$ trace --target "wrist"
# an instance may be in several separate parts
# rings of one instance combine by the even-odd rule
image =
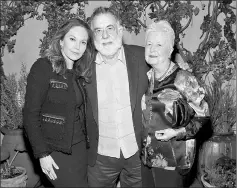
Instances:
[[[179,134],[187,132],[186,131],[185,127],[180,127],[182,128],[175,129],[176,131],[177,136]]]
[[[182,138],[184,138],[186,134],[186,130],[185,127],[182,127],[178,129],[174,129],[176,130],[176,138],[175,136],[176,140],[184,139]]]
[[[52,153],[50,152],[46,152],[42,154],[38,157],[40,158],[44,158],[47,157]]]

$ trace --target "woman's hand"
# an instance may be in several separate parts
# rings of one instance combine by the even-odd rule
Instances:
[[[55,162],[54,162],[53,158],[49,155],[48,156],[40,158],[39,161],[40,159],[40,164],[43,172],[47,175],[48,175],[49,178],[53,180],[57,179],[57,177],[53,167],[57,168],[55,169],[59,169],[59,168]]]
[[[157,140],[163,141],[167,141],[171,139],[176,136],[176,131],[174,129],[168,128],[169,129],[160,130],[155,132],[155,136]]]
[[[184,133],[186,132],[185,128],[176,129],[168,128],[169,129],[158,130],[160,131],[155,131],[155,136],[157,140],[164,141],[168,141],[173,138],[177,136],[179,134]]]

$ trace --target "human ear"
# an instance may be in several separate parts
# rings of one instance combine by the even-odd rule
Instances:
[[[171,56],[172,53],[174,49],[175,48],[171,47],[170,50],[169,56]]]
[[[124,28],[122,26],[118,26],[118,34],[121,36],[123,36],[123,32]]]
[[[61,39],[59,42],[61,49],[63,46],[63,41]]]

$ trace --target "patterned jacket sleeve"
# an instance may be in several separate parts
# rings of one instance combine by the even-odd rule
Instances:
[[[205,94],[205,90],[201,87],[199,85],[196,79],[191,73],[187,71],[182,70],[178,72],[174,82],[174,84],[186,99],[190,107],[195,111],[195,115],[191,120],[187,126],[185,128],[186,132],[181,133],[175,138],[178,140],[185,140],[194,138],[198,132],[210,119],[208,105],[206,101],[204,99]]]
[[[27,78],[27,82],[25,99],[25,103],[24,107],[23,114],[24,127],[26,135],[28,138],[33,151],[34,157],[38,158],[50,153],[50,151],[43,139],[40,126],[41,122],[40,114],[42,105],[47,94],[49,81],[48,81],[50,73],[50,64],[43,59],[39,59],[32,65],[31,69]]]

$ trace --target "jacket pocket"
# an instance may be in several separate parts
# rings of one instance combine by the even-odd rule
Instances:
[[[50,87],[56,89],[62,89],[67,90],[68,88],[68,87],[67,83],[59,81],[54,79],[50,79]]]
[[[48,114],[42,114],[42,122],[41,126],[43,134],[44,137],[53,140],[62,140],[65,132],[65,117],[56,115]]]
[[[50,83],[50,88],[48,92],[48,98],[49,102],[56,104],[66,104],[68,100],[68,84],[64,82],[59,81],[54,79],[50,79],[49,85]]]

